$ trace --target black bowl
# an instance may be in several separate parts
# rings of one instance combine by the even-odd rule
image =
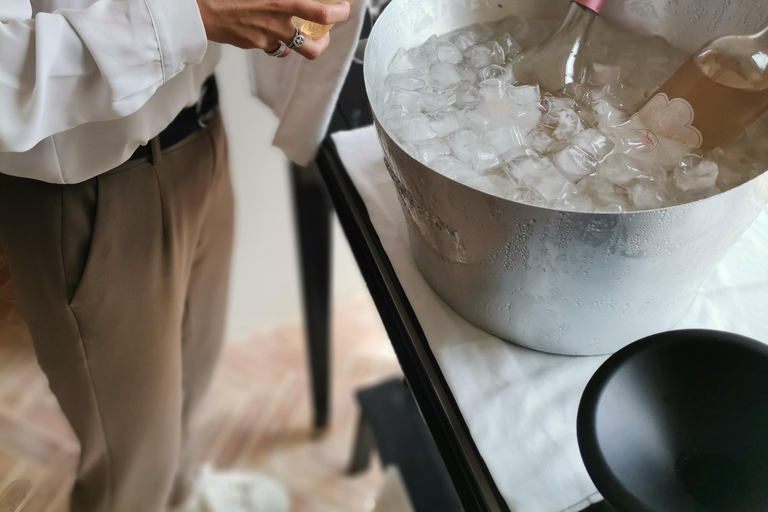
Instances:
[[[609,504],[619,512],[739,512],[768,511],[768,346],[751,339],[728,333],[698,330],[668,332],[645,338],[619,351],[603,364],[589,382],[581,399],[577,422],[578,441],[586,468],[598,490]]]

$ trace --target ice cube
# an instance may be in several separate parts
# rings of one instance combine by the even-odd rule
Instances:
[[[602,99],[592,103],[592,108],[600,128],[606,128],[618,126],[626,122],[628,118],[625,112]]]
[[[404,117],[409,114],[409,110],[403,106],[394,106],[390,107],[382,108],[381,112],[380,119],[393,118],[393,117],[400,118]]]
[[[495,149],[490,145],[480,141],[469,144],[468,148],[472,151],[472,166],[477,173],[482,173],[500,165],[500,159]]]
[[[504,176],[496,174],[486,174],[461,181],[466,185],[481,191],[498,197],[507,198],[515,193],[517,187]]]
[[[593,212],[595,208],[595,205],[589,195],[586,195],[575,189],[568,189],[561,196],[556,199],[553,206],[558,210],[567,211],[589,212]]]
[[[497,79],[509,82],[511,80],[511,76],[506,68],[496,64],[492,64],[481,71],[481,78],[484,80]]]
[[[426,86],[426,81],[412,74],[402,73],[397,74],[392,74],[387,77],[386,82],[387,85],[394,88],[409,91],[416,91]]]
[[[493,59],[492,50],[485,45],[477,45],[470,48],[466,51],[466,55],[474,68],[481,69],[493,64]]]
[[[395,56],[390,64],[389,69],[389,73],[401,73],[410,71],[416,69],[409,57],[407,52],[404,48],[400,48],[397,52]]]
[[[532,150],[526,145],[519,146],[514,146],[510,149],[500,155],[505,162],[512,162],[520,158],[529,157],[537,157],[539,156],[536,152]]]
[[[604,101],[615,107],[622,107],[619,100],[615,96],[610,85],[605,85],[594,89],[590,92],[589,96],[592,102]]]
[[[650,130],[640,129],[633,121],[610,128],[602,128],[603,133],[607,134],[615,144],[615,152],[641,156],[650,152],[659,144],[659,139]]]
[[[473,35],[473,37],[475,44],[481,44],[486,42],[490,40],[493,36],[495,32],[491,27],[483,23],[477,23],[467,28],[467,30]]]
[[[378,118],[379,120],[386,129],[392,131],[399,131],[402,126],[402,121],[409,113],[407,108],[400,106],[384,108],[381,112]]]
[[[543,169],[549,166],[549,161],[532,154],[528,154],[524,156],[516,158],[510,161],[505,160],[502,164],[502,168],[509,178],[515,180],[520,184],[528,176],[539,172]]]
[[[375,87],[374,94],[374,100],[376,105],[380,105],[384,106],[389,104],[390,97],[393,91],[393,89],[384,82],[382,82]]]
[[[450,154],[450,149],[446,144],[441,141],[432,141],[427,143],[411,145],[411,149],[410,154],[426,165],[428,165],[440,156],[446,156]]]
[[[524,85],[520,86],[512,86],[507,93],[516,104],[523,105],[533,103],[538,104],[541,100],[540,90],[538,85]]]
[[[552,161],[565,177],[572,181],[577,181],[585,176],[592,174],[595,170],[596,162],[593,156],[588,153],[578,146],[571,145],[555,154],[552,158]]]
[[[546,153],[548,149],[553,143],[554,139],[544,132],[542,131],[536,130],[531,132],[527,135],[527,139],[529,146],[539,153],[542,154]]]
[[[500,154],[504,153],[515,147],[521,146],[525,146],[526,140],[520,129],[514,125],[508,125],[489,131],[482,136],[483,142],[490,145]]]
[[[462,112],[466,125],[470,128],[480,133],[484,133],[488,128],[490,126],[491,120],[490,116],[482,109],[477,109],[467,108]]]
[[[620,208],[620,211],[626,211],[629,207],[626,198],[616,190],[614,185],[602,179],[595,177],[587,177],[578,184],[582,193],[590,195],[597,206],[606,207],[616,206]]]
[[[711,197],[721,193],[720,189],[714,186],[702,189],[693,189],[681,192],[675,196],[675,203],[681,205]]]
[[[722,148],[717,148],[710,155],[713,160],[718,166],[718,176],[716,186],[722,191],[727,191],[743,183],[745,179],[749,174],[748,170],[742,165],[738,161],[734,161]]]
[[[493,29],[484,24],[480,23],[463,29],[455,34],[449,40],[454,43],[460,51],[464,52],[473,46],[485,43],[490,40],[494,33]]]
[[[508,73],[509,77],[508,81],[511,83],[515,83],[518,81],[515,74],[514,70],[514,66],[513,63],[506,63],[505,67]]]
[[[588,153],[598,162],[602,162],[615,148],[615,144],[607,137],[597,129],[591,128],[578,133],[570,141],[576,146],[582,149]]]
[[[491,48],[492,63],[500,65],[504,65],[507,61],[505,52],[503,48],[497,41],[492,41],[485,44]]]
[[[480,92],[478,88],[471,84],[467,83],[460,83],[454,90],[457,96],[456,106],[461,107],[478,105],[480,101]]]
[[[621,154],[616,154],[608,157],[599,167],[598,174],[606,179],[610,182],[623,187],[628,187],[633,180],[640,179],[652,179],[663,178],[665,171],[656,165]]]
[[[463,55],[456,45],[448,41],[439,41],[436,45],[438,60],[441,62],[451,64],[460,64],[463,60]]]
[[[588,95],[590,91],[587,87],[582,84],[574,82],[566,84],[563,90],[563,94],[568,97],[573,99],[577,102],[583,102],[587,101]],[[572,107],[565,107],[568,108],[574,108]]]
[[[548,205],[537,192],[528,188],[519,187],[506,197],[510,200],[525,204],[543,207]]]
[[[450,41],[461,51],[463,52],[475,45],[476,43],[474,40],[473,35],[468,31],[461,31],[453,36]]]
[[[441,174],[452,179],[457,179],[461,178],[466,179],[470,178],[476,175],[475,171],[457,159],[451,156],[439,156],[430,163],[430,167]]]
[[[406,108],[411,111],[418,111],[424,104],[422,94],[415,91],[408,91],[397,89],[393,89],[387,101],[388,105],[394,107],[401,106]]]
[[[583,129],[583,125],[579,116],[573,109],[558,109],[556,110],[550,110],[545,117],[544,123],[552,129],[552,134],[556,139],[563,140],[568,139]]]
[[[445,87],[449,87],[458,83],[461,82],[461,77],[458,71],[453,65],[446,63],[439,63],[431,67],[430,76],[438,85]]]
[[[556,111],[566,109],[571,110],[575,110],[578,106],[577,102],[571,98],[566,98],[553,96],[547,92],[543,98],[542,102],[544,107],[549,111]]]
[[[458,116],[456,112],[452,110],[447,111],[432,113],[430,124],[433,130],[434,130],[438,137],[443,138],[458,131],[462,126]]]
[[[645,99],[645,89],[633,87],[629,87],[623,84],[617,83],[606,85],[600,89],[593,91],[590,96],[595,101],[604,100],[614,106],[625,110],[632,111]]]
[[[717,181],[718,173],[718,166],[715,162],[705,159],[700,156],[693,154],[689,154],[682,157],[674,171],[674,182],[681,191],[702,190],[714,187]]]
[[[567,191],[573,189],[573,184],[568,180],[554,168],[550,166],[542,169],[535,173],[529,174],[523,178],[521,185],[531,188],[535,191],[546,201],[550,204],[560,197]]]
[[[458,166],[464,165],[463,163],[454,157],[446,155],[447,156],[440,156],[436,158],[430,163],[430,167],[435,170],[443,174],[444,174],[452,168]]]
[[[665,207],[670,204],[664,185],[654,178],[646,177],[641,177],[633,180],[628,184],[627,189],[631,203],[637,210],[647,210]]]
[[[594,63],[588,75],[588,78],[591,83],[597,85],[603,85],[619,83],[620,69],[618,66],[605,65],[607,64]]]
[[[506,33],[496,39],[496,42],[498,42],[505,54],[507,60],[512,59],[518,55],[522,52],[522,48],[518,42],[508,33]]]
[[[441,109],[453,105],[457,99],[457,94],[449,90],[440,89],[432,87],[426,87],[419,91],[420,97],[424,108],[432,111]]]
[[[405,117],[399,133],[399,137],[402,142],[414,144],[428,141],[437,137],[437,135],[431,127],[428,119],[424,116],[419,114],[419,115]]]
[[[608,205],[606,206],[596,206],[594,211],[597,213],[623,213],[629,210],[629,208],[625,208],[620,205]]]
[[[508,92],[512,86],[505,81],[495,78],[485,80],[480,83],[480,94],[483,99],[487,101],[496,101],[509,99]]]
[[[510,112],[509,117],[512,121],[512,123],[518,126],[523,132],[527,132],[535,128],[539,124],[542,114],[540,105],[536,104],[528,104],[526,105],[516,105],[514,109]]]
[[[423,44],[414,48],[407,50],[407,54],[416,69],[426,69],[438,62],[437,45],[438,40],[436,36],[432,36]]]
[[[464,164],[471,165],[473,161],[474,151],[473,145],[478,141],[478,136],[474,131],[468,130],[463,130],[454,134],[448,139],[448,143],[453,155],[464,163]]]
[[[456,65],[457,71],[461,77],[462,81],[466,83],[466,85],[473,85],[478,79],[478,70],[471,66],[464,64]]]

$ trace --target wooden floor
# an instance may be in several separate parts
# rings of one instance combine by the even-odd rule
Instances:
[[[374,307],[369,300],[358,300],[337,307],[334,324],[333,355],[333,412],[331,429],[317,439],[310,430],[310,409],[303,332],[301,325],[288,325],[244,343],[230,343],[227,347],[199,423],[202,434],[202,459],[218,468],[249,468],[272,475],[287,486],[292,496],[294,512],[361,512],[370,510],[381,479],[379,468],[352,479],[344,474],[350,451],[357,414],[353,393],[355,389],[399,373],[399,368]],[[47,386],[47,382],[37,366],[29,342],[0,331],[0,512],[66,512],[68,489],[72,482],[78,449],[77,443]]]

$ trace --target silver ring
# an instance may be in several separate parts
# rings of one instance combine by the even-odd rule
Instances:
[[[288,49],[293,49],[301,47],[305,42],[305,36],[301,33],[299,29],[297,28],[293,39],[289,45],[288,43]]]
[[[265,51],[269,56],[276,57],[280,57],[286,53],[287,46],[282,42],[280,42],[280,45],[277,50],[276,50],[272,52],[266,52],[266,49]]]

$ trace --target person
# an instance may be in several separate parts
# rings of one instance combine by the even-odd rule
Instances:
[[[281,490],[268,481],[248,475],[196,474],[195,437],[190,425],[207,387],[221,346],[232,240],[233,198],[227,162],[227,149],[213,73],[222,43],[286,58],[293,52],[314,60],[329,46],[330,34],[316,41],[301,36],[290,23],[294,15],[323,25],[345,21],[350,4],[325,5],[309,0],[5,0],[0,5],[0,247],[7,259],[18,307],[29,327],[39,364],[80,443],[81,451],[71,498],[71,512],[159,512],[169,508],[218,512],[276,512],[288,508]],[[189,501],[189,496],[208,496],[205,506]]]

